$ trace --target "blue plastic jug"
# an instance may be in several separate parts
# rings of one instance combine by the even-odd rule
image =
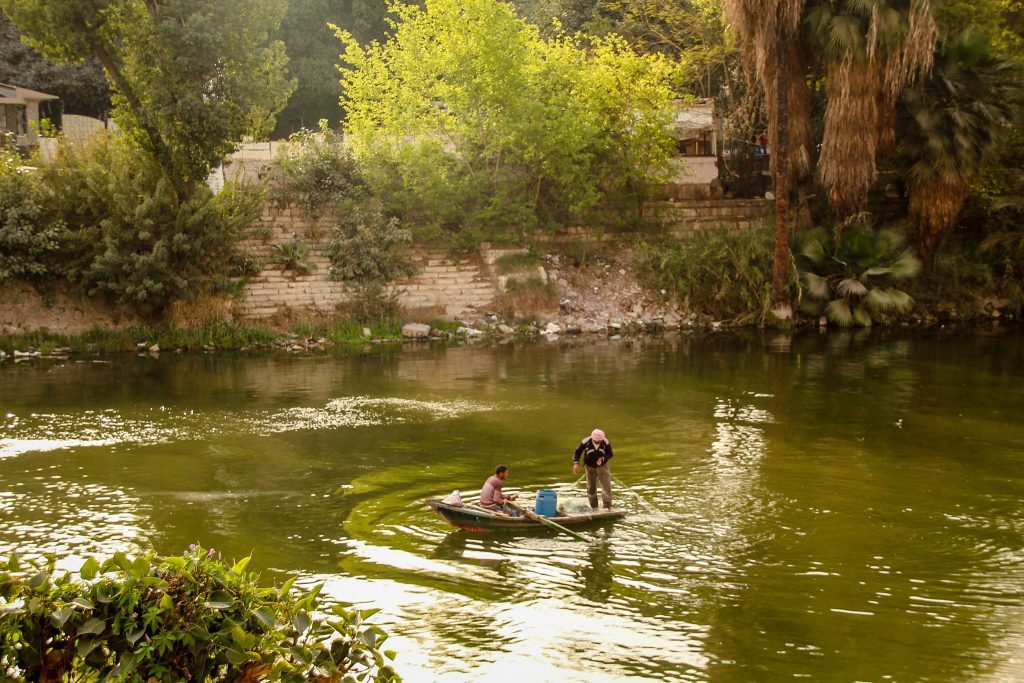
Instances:
[[[557,516],[557,491],[545,489],[540,489],[537,493],[535,505],[535,510],[536,514],[551,517]]]

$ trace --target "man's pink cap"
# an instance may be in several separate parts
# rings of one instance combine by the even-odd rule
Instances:
[[[605,440],[605,433],[600,429],[594,429],[591,434],[591,439],[595,441],[601,441]]]

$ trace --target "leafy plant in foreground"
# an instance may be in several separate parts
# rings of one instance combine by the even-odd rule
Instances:
[[[258,575],[246,571],[249,557],[229,566],[213,551],[194,546],[182,556],[161,558],[150,554],[132,559],[119,552],[103,562],[88,558],[77,573],[57,573],[55,557],[23,564],[13,557],[0,568],[0,676],[33,681],[89,680],[292,681],[394,681],[400,679],[386,661],[395,655],[378,649],[387,636],[377,627],[362,621],[373,612],[350,611],[340,606],[324,607],[319,602],[320,585],[303,592],[294,589],[292,578],[279,588],[259,588]]]
[[[818,227],[801,236],[796,253],[797,264],[801,279],[805,286],[800,303],[801,310],[810,315],[825,315],[829,321],[844,327],[855,325],[869,326],[882,315],[906,312],[914,305],[909,294],[894,287],[896,283],[914,278],[921,271],[921,263],[912,252],[904,248],[904,237],[891,230],[873,228],[865,214],[857,214],[836,229],[836,235]]]

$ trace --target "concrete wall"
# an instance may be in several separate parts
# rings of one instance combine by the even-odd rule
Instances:
[[[671,161],[673,172],[672,183],[683,184],[708,185],[718,177],[717,158],[712,156],[688,156],[684,157],[674,157]]]

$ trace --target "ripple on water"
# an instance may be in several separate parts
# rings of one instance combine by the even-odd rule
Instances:
[[[192,410],[155,407],[143,412],[142,416],[127,416],[116,410],[88,410],[73,414],[32,414],[25,416],[7,414],[3,437],[0,441],[0,458],[11,457],[30,452],[59,450],[76,447],[93,447],[126,444],[146,445],[176,441],[205,439],[212,434],[253,434],[262,436],[301,430],[319,430],[386,425],[414,421],[453,419],[471,413],[493,410],[495,406],[466,400],[438,401],[354,396],[333,399],[320,407],[296,407],[273,411],[257,411],[237,413],[198,413]]]
[[[141,500],[124,490],[98,484],[57,481],[48,482],[42,492],[35,490],[32,494],[8,491],[0,499],[5,516],[19,521],[6,527],[4,536],[0,538],[0,558],[18,554],[23,557],[39,557],[52,553],[57,555],[61,569],[77,569],[87,556],[108,556],[117,551],[148,551],[148,537],[152,535],[149,521],[140,511]],[[67,505],[68,498],[80,499],[76,505]]]

